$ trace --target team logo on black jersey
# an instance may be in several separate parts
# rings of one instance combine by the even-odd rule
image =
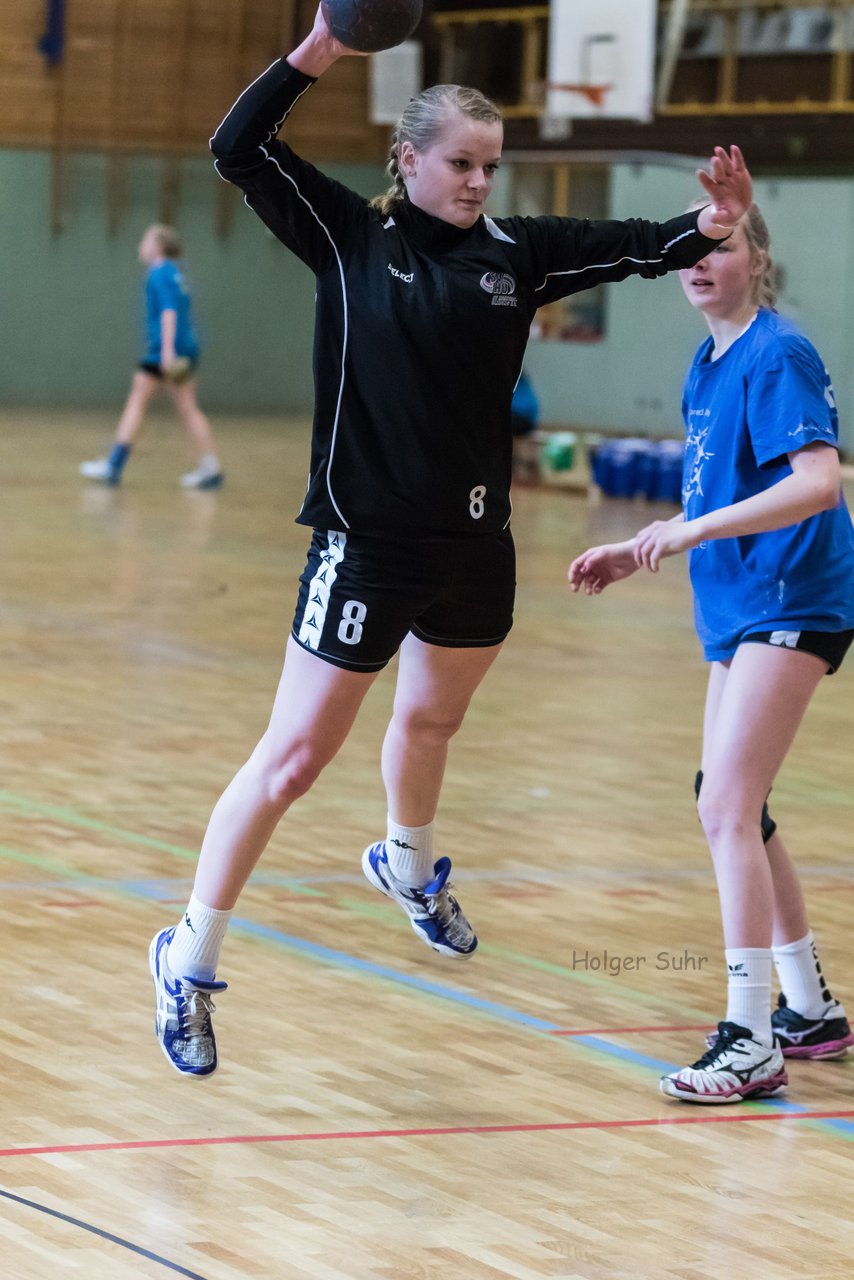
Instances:
[[[516,307],[519,299],[515,296],[516,288],[516,282],[513,276],[507,273],[497,272],[486,272],[480,280],[480,287],[492,296],[492,305]]]

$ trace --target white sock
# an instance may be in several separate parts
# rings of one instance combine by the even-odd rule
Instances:
[[[771,976],[772,956],[770,948],[735,948],[725,950],[728,978],[728,1001],[726,1021],[748,1028],[754,1037],[769,1045],[773,1044],[773,1034],[771,1028]]]
[[[183,918],[176,928],[167,952],[167,964],[173,975],[193,980],[214,981],[222,944],[232,913],[207,907],[193,893]]]
[[[217,455],[205,455],[200,460],[198,469],[207,474],[214,475],[219,473],[220,469],[220,463]]]
[[[398,825],[389,814],[385,845],[389,867],[394,877],[409,887],[425,887],[434,877],[433,833],[434,823],[418,827],[409,827]]]
[[[804,938],[771,948],[781,988],[789,1007],[805,1018],[821,1018],[833,999],[822,973],[812,932],[810,930]],[[839,1005],[839,1017],[845,1016]]]

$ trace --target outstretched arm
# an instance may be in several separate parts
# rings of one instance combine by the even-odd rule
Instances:
[[[631,575],[639,567],[635,560],[634,551],[634,539],[622,543],[602,545],[588,549],[573,561],[568,571],[568,576],[571,588],[575,592],[581,590],[588,595],[600,594],[608,585]]]
[[[686,522],[680,516],[669,522],[655,522],[640,531],[634,541],[634,558],[637,566],[656,572],[662,559],[697,546],[702,542],[719,538],[744,536],[781,529],[801,522],[822,511],[835,507],[839,500],[841,482],[838,455],[833,446],[817,442],[788,455],[793,473],[764,491]]]

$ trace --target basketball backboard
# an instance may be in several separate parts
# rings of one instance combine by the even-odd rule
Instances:
[[[655,59],[657,0],[551,0],[548,80],[546,98],[546,115],[555,119],[620,118],[647,121],[652,118]]]
[[[423,50],[420,41],[409,40],[399,45],[373,54],[370,60],[370,121],[375,124],[396,124],[411,98],[421,92],[423,75]]]

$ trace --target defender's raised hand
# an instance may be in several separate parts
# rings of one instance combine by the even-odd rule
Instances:
[[[700,183],[712,202],[701,211],[697,227],[702,234],[714,239],[723,238],[747,211],[752,201],[752,180],[739,146],[733,145],[728,152],[725,147],[716,147],[710,161],[709,171],[701,169],[696,172]]]

